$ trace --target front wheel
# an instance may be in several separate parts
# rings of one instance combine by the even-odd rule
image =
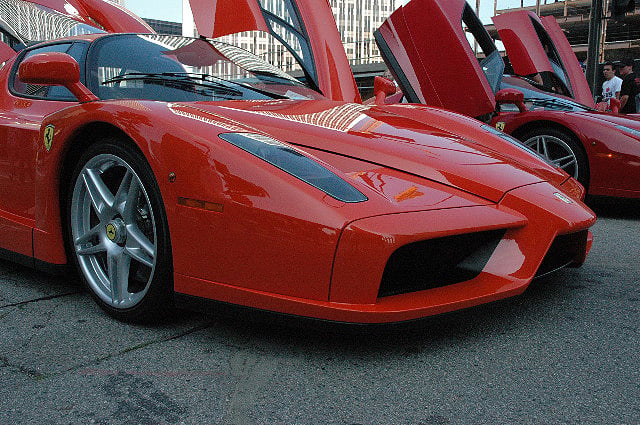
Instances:
[[[166,215],[159,190],[152,171],[141,153],[119,140],[112,139],[93,145],[82,155],[72,178],[72,191],[67,204],[67,212],[69,251],[90,292],[100,307],[117,319],[132,322],[150,321],[159,318],[167,309],[171,309],[172,281],[172,267],[171,252]]]
[[[563,170],[580,182],[586,188],[588,188],[589,182],[589,173],[588,160],[579,142],[573,137],[561,131],[551,128],[540,128],[531,131],[520,137],[524,145],[530,148],[548,160],[549,162]]]

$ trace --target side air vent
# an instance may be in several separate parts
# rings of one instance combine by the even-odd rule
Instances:
[[[587,242],[588,232],[586,230],[575,233],[557,236],[545,256],[535,276],[539,277],[552,272],[569,265],[579,256],[585,251]]]
[[[382,297],[435,288],[466,281],[475,278],[482,271],[506,231],[500,230],[472,233],[427,240],[409,244],[401,247],[392,254],[385,268],[378,295]]]

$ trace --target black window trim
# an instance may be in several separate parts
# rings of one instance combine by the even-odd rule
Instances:
[[[69,44],[68,52],[74,45],[78,44],[91,45],[92,43],[82,40],[58,40],[54,42],[41,43],[22,50],[18,55],[12,67],[8,81],[8,89],[11,95],[17,97],[35,100],[64,102],[73,103],[78,103],[77,99],[72,101],[68,98],[35,96],[17,92],[14,88],[15,79],[17,78],[18,69],[24,58],[29,52],[40,49],[44,47],[62,44]],[[86,70],[86,60],[88,49],[85,49],[81,61],[78,62],[80,69],[80,80],[83,84],[86,80],[85,72]]]

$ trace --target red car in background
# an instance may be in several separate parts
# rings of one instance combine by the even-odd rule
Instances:
[[[603,102],[594,106],[594,99],[581,66],[561,28],[553,16],[539,17],[531,11],[513,11],[492,18],[507,53],[513,73],[522,78],[528,79],[531,83],[547,93],[562,100],[568,98],[590,107],[596,106],[600,110],[609,109],[609,105]],[[640,114],[627,114],[626,117],[640,118]],[[618,112],[619,104],[611,107],[614,113]],[[601,93],[596,93],[598,98]]]
[[[566,44],[560,42],[557,24],[551,19],[540,20],[533,14],[524,12],[508,13],[495,18],[502,38],[509,50],[511,62],[516,72],[529,77],[505,75],[503,61],[494,42],[471,7],[463,0],[412,0],[394,12],[376,32],[375,36],[385,61],[399,84],[407,101],[441,107],[489,122],[492,127],[510,134],[582,183],[591,195],[603,195],[636,198],[640,195],[640,121],[633,118],[596,111],[575,56],[569,55]],[[472,36],[485,56],[478,61],[467,34]]]
[[[0,22],[6,62],[0,73],[0,254],[15,261],[52,271],[73,265],[100,307],[117,319],[132,321],[158,319],[174,304],[191,307],[212,301],[340,322],[377,323],[405,321],[481,304],[522,293],[534,277],[584,261],[591,244],[589,229],[596,217],[581,201],[585,191],[575,180],[486,124],[451,112],[419,105],[367,106],[357,103],[358,93],[327,2],[314,1],[284,2],[285,8],[265,9],[255,1],[193,2],[201,34],[213,36],[254,29],[273,32],[291,47],[305,70],[306,86],[243,49],[213,40],[150,34],[110,34],[102,9],[88,10],[89,0],[75,0],[71,9],[57,0],[32,2],[12,0],[14,8],[3,9]],[[141,24],[131,17],[128,28]],[[113,11],[109,2],[98,2]]]

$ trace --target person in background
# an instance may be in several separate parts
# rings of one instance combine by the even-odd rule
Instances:
[[[398,84],[395,80],[390,70],[388,69],[386,69],[382,75],[382,77],[388,80],[393,82],[396,86],[397,88]]]
[[[634,62],[632,58],[626,58],[621,61],[620,70],[619,68],[620,75],[623,79],[620,92],[620,100],[621,104],[620,113],[629,114],[633,114],[638,112],[636,106],[636,97],[640,92],[640,79],[633,71]]]
[[[612,62],[606,62],[604,65],[603,72],[605,80],[602,85],[602,100],[608,104],[611,98],[619,99],[622,82],[623,80],[615,75],[615,68]]]

